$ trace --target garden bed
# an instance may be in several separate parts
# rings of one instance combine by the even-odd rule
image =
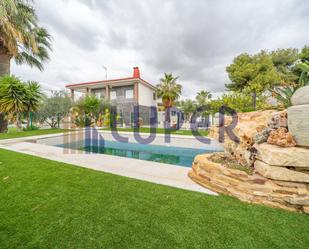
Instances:
[[[217,152],[219,153],[214,153],[209,156],[209,160],[216,163],[223,165],[225,167],[232,169],[234,169],[246,172],[247,174],[252,175],[253,173],[253,168],[250,166],[246,164],[242,163],[239,162],[236,157],[231,155],[227,153],[221,152]]]

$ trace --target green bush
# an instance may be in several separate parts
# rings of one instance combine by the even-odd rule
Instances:
[[[75,120],[74,122],[76,126],[81,127],[91,126],[95,124],[99,121],[102,120],[102,116],[104,113],[108,113],[106,111],[107,109],[109,113],[110,104],[107,100],[98,98],[94,95],[89,95],[84,98],[79,99],[75,104],[73,108],[73,110],[75,114]]]

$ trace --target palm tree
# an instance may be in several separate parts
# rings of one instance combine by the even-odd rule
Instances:
[[[175,101],[179,98],[182,92],[182,86],[176,82],[179,77],[173,77],[172,73],[164,73],[164,77],[160,79],[160,83],[158,84],[157,85],[157,96],[162,99],[162,101],[163,105],[168,112],[165,116],[165,122],[168,123],[170,122],[169,108],[173,106]]]
[[[32,6],[27,0],[1,0],[0,5],[0,77],[10,73],[10,62],[13,57],[17,64],[27,64],[33,67],[37,67],[39,70],[43,70],[43,62],[49,58],[48,52],[51,48],[50,42],[51,38],[47,30],[38,25],[38,19]],[[5,123],[3,114],[0,113],[0,132],[4,132],[7,128]]]
[[[0,83],[0,112],[5,113],[11,116],[11,117],[15,117],[16,123],[17,128],[19,128],[19,124],[20,114],[21,113],[27,110],[28,103],[27,100],[27,90],[26,85],[22,83],[19,79],[13,76],[5,76],[1,78]]]
[[[205,90],[201,90],[203,91],[198,92],[196,97],[196,101],[199,107],[200,106],[205,106],[209,101],[212,97],[212,94],[209,92]]]
[[[26,93],[27,111],[27,127],[29,130],[30,124],[30,120],[31,112],[37,111],[38,108],[43,97],[43,95],[41,91],[41,87],[38,83],[33,81],[29,81],[26,86],[27,94]]]
[[[170,73],[165,73],[163,78],[160,79],[160,83],[157,86],[157,96],[162,98],[162,101],[165,108],[167,108],[172,107],[174,103],[180,96],[182,92],[182,86],[175,81],[177,81],[179,77],[175,77]]]
[[[17,64],[26,64],[37,67],[38,69],[43,70],[43,62],[49,58],[47,51],[51,49],[50,40],[50,36],[47,31],[47,30],[39,26],[37,17],[33,8],[29,3],[29,1],[23,0],[2,0],[0,4],[0,59],[1,57],[0,66],[0,76],[10,73],[10,61],[13,57]]]

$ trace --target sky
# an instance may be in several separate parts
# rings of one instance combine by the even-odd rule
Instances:
[[[48,0],[35,0],[34,5],[41,25],[48,29],[52,37],[53,50],[43,72],[28,66],[18,66],[13,63],[12,68],[12,73],[25,80],[34,80],[39,81],[45,91],[64,89],[65,84],[99,80],[105,79],[104,65],[107,69],[108,79],[131,76],[135,65],[140,68],[142,78],[156,85],[165,72],[171,72],[175,76],[180,76],[178,81],[183,87],[183,98],[193,98],[199,90],[208,90],[217,95],[225,90],[224,85],[229,82],[225,69],[232,61],[234,57],[244,52],[252,54],[263,50],[273,50],[277,48],[302,48],[305,44],[309,44],[309,1],[298,0],[187,0]]]

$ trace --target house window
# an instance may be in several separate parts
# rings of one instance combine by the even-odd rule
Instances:
[[[92,88],[91,93],[97,97],[98,98],[103,98],[104,97],[104,93],[102,88],[96,88],[98,89],[93,89]]]
[[[133,97],[133,90],[131,89],[127,90],[125,92],[125,98],[128,99],[132,99]]]
[[[97,98],[101,98],[102,97],[102,93],[100,92],[95,92],[96,99]]]
[[[156,93],[154,91],[153,96],[153,100],[156,100]]]
[[[111,100],[115,100],[117,96],[116,93],[116,91],[111,91],[110,94],[110,98]]]

